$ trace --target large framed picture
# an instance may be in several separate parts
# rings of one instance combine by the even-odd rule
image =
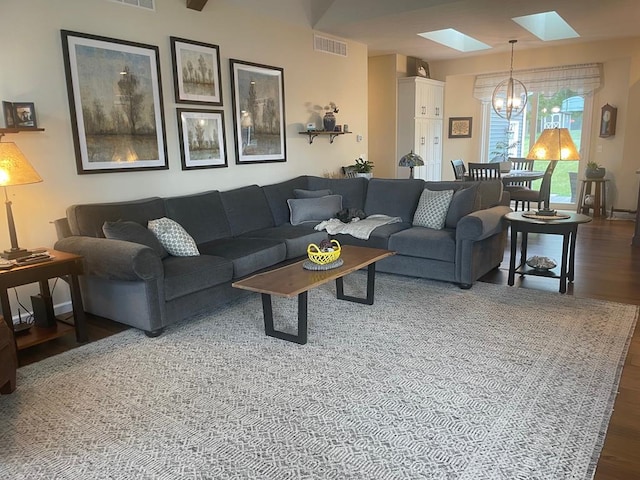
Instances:
[[[237,155],[236,164],[245,164],[263,162],[286,162],[285,114],[284,113],[284,88],[283,69],[281,68],[230,59],[235,137]]]
[[[177,103],[198,103],[221,106],[222,102],[220,62],[219,46],[174,37],[170,37],[173,63],[175,92],[175,99]]]
[[[183,170],[208,168],[227,167],[226,146],[224,123],[224,115],[222,111],[177,109],[182,165]]]
[[[168,169],[158,47],[104,37],[62,30],[61,32],[78,174],[159,169]]]
[[[472,117],[449,117],[449,138],[471,138],[472,134]]]

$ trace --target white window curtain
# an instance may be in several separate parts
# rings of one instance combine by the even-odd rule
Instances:
[[[519,70],[513,72],[513,77],[522,82],[529,92],[534,92],[546,95],[552,95],[562,89],[567,88],[579,94],[587,95],[593,92],[601,86],[602,70],[602,64],[594,63],[592,64],[582,64],[540,69]],[[509,71],[490,74],[477,75],[474,86],[474,97],[483,102],[491,102],[493,91],[498,84],[509,77]]]

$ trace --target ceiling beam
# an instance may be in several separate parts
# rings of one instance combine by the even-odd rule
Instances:
[[[208,0],[186,0],[186,4],[187,8],[192,9],[199,11],[202,11]]]

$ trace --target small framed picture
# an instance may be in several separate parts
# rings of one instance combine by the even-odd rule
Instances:
[[[221,106],[222,100],[219,46],[170,36],[174,73],[175,99],[177,103],[197,103]]]
[[[471,138],[472,134],[472,117],[449,117],[449,138]]]
[[[3,101],[2,104],[3,111],[5,124],[5,127],[10,128],[14,127],[15,125],[13,107],[13,103],[5,101]]]
[[[227,167],[226,144],[223,111],[177,109],[182,166],[182,170]]]
[[[15,127],[37,127],[34,103],[13,103],[13,118]]]

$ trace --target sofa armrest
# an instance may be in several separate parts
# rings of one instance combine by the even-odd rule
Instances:
[[[137,281],[145,281],[160,278],[164,275],[164,271],[161,258],[149,247],[139,244],[120,240],[82,236],[72,236],[60,240],[54,245],[54,249],[84,256],[85,274],[92,275],[114,280]]]
[[[456,240],[471,240],[475,241],[485,239],[506,229],[506,222],[503,218],[505,214],[513,210],[507,206],[499,205],[489,208],[475,211],[465,216],[459,220],[456,229]]]

